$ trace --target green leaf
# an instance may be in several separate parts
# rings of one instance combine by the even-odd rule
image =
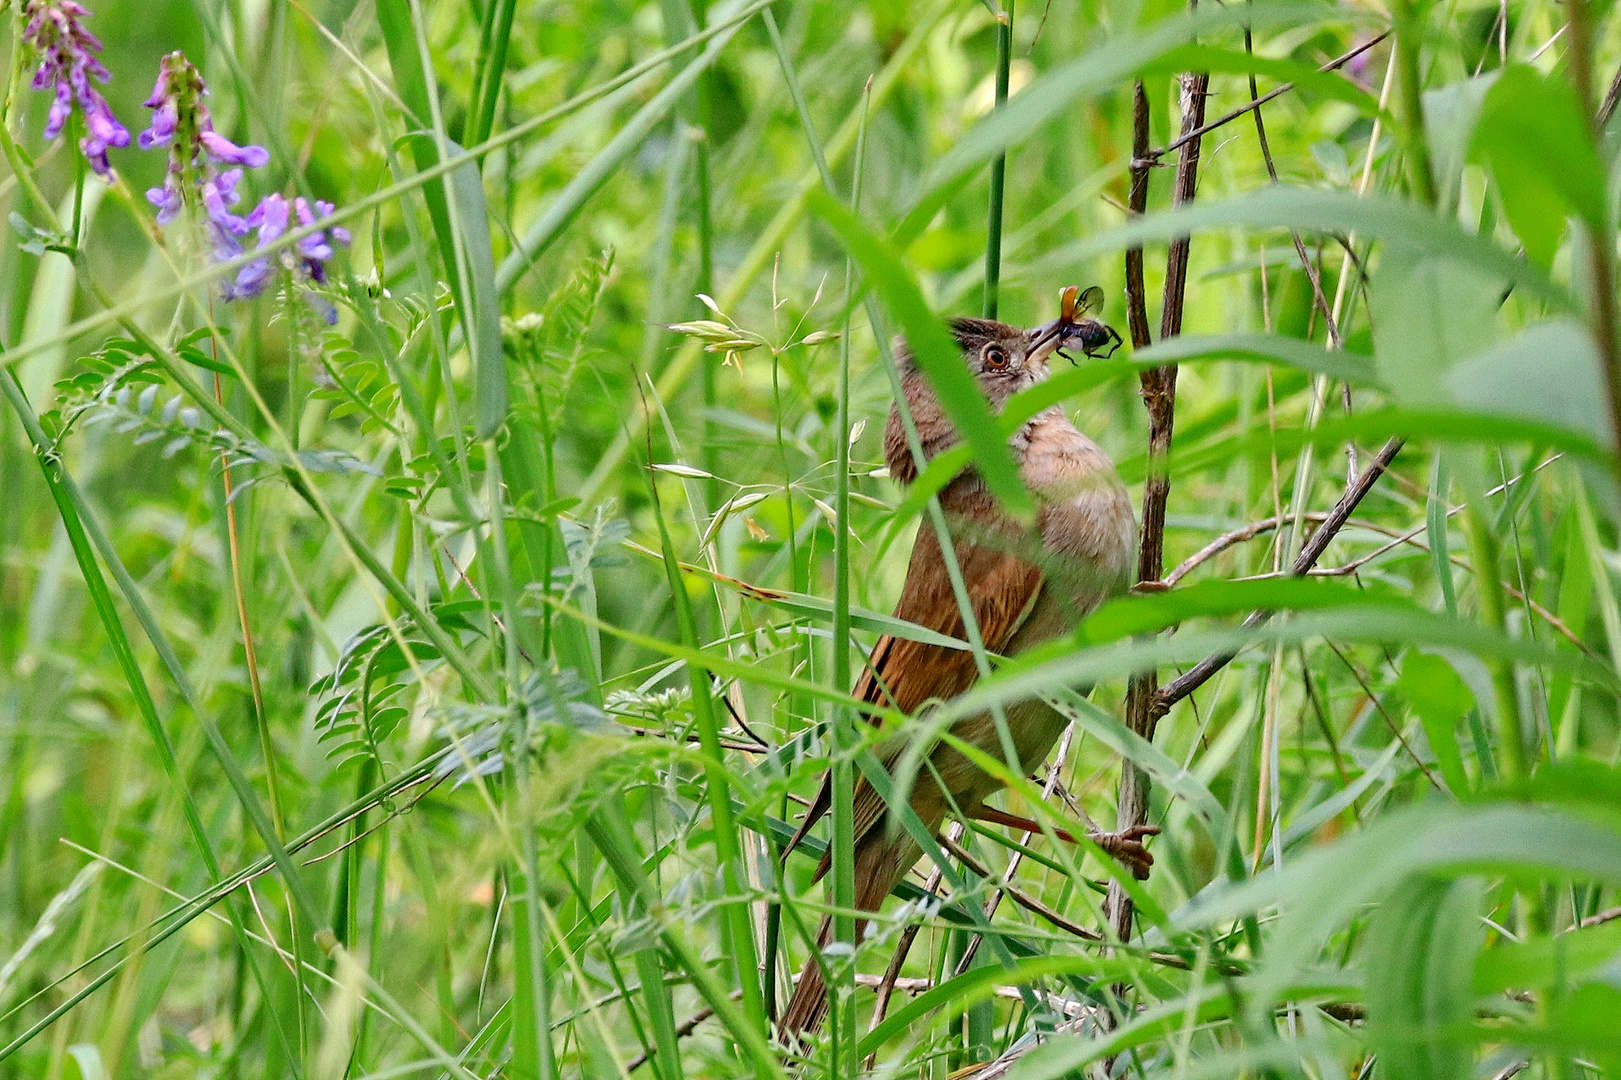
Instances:
[[[1444,208],[1451,208],[1456,201],[1464,166],[1469,156],[1471,143],[1487,93],[1501,72],[1492,71],[1476,77],[1464,79],[1423,93],[1423,116],[1429,144],[1432,174]]]
[[[1278,81],[1293,83],[1295,87],[1332,100],[1347,102],[1368,116],[1378,115],[1378,100],[1342,74],[1322,71],[1308,64],[1286,59],[1269,58],[1238,50],[1198,44],[1176,46],[1138,69],[1139,77],[1174,76],[1187,71],[1202,71],[1217,74],[1250,74],[1265,75]]]
[[[1393,597],[1382,597],[1336,582],[1307,578],[1285,578],[1247,581],[1207,581],[1161,593],[1119,598],[1104,605],[1078,628],[1075,639],[1081,644],[1098,645],[1175,626],[1190,618],[1242,614],[1257,610],[1317,610],[1348,606],[1365,607],[1371,604],[1387,604],[1396,610],[1421,611],[1410,602]]]
[[[1280,644],[1292,645],[1315,638],[1456,648],[1483,656],[1578,669],[1610,686],[1615,684],[1614,674],[1586,657],[1510,637],[1477,624],[1434,614],[1414,606],[1374,601],[1299,612],[1286,621],[1221,631],[1184,631],[1166,638],[1121,641],[1077,650],[1069,639],[1030,649],[966,693],[940,706],[930,722],[942,726],[976,715],[996,705],[1004,706],[1063,687],[1092,685],[1156,667],[1197,663],[1210,654],[1235,653],[1253,645]]]
[[[1323,347],[1301,339],[1279,334],[1251,333],[1177,336],[1135,353],[1134,361],[1143,364],[1185,363],[1204,360],[1231,359],[1272,363],[1361,385],[1377,386],[1381,382],[1372,357]]]
[[[407,110],[406,122],[414,129],[407,137],[417,169],[421,171],[440,163],[438,144],[427,132],[431,124],[428,84],[417,43],[416,29],[412,19],[409,0],[376,0],[376,13],[399,98]],[[446,271],[454,292],[457,284],[457,259],[446,198],[446,185],[441,177],[424,182],[422,189]]]
[[[1185,477],[1223,465],[1242,457],[1262,459],[1274,453],[1291,455],[1304,446],[1337,447],[1362,438],[1405,438],[1469,444],[1529,443],[1558,449],[1608,468],[1613,457],[1607,449],[1587,436],[1560,425],[1457,410],[1384,409],[1362,412],[1348,419],[1325,423],[1308,432],[1295,429],[1265,431],[1218,440],[1206,445],[1173,450],[1168,462],[1172,477]],[[1129,483],[1141,480],[1146,471],[1146,460],[1140,456],[1119,462],[1118,473]]]
[[[1491,796],[1580,809],[1587,815],[1599,810],[1621,827],[1621,770],[1590,759],[1574,757],[1541,767],[1533,777],[1517,783],[1503,783],[1493,789]]]
[[[507,379],[500,324],[501,312],[500,293],[496,286],[488,211],[480,173],[475,161],[469,158],[449,173],[449,191],[455,210],[455,225],[467,271],[461,308],[473,366],[476,408],[475,435],[482,440],[493,436],[505,420],[507,405]],[[452,156],[464,153],[460,147],[450,143]]]
[[[1298,971],[1316,959],[1327,939],[1367,903],[1386,895],[1414,874],[1508,873],[1527,878],[1583,878],[1602,881],[1621,881],[1621,832],[1554,810],[1513,805],[1442,805],[1431,803],[1392,811],[1354,835],[1312,851],[1276,871],[1225,889],[1210,890],[1176,914],[1176,922],[1185,930],[1198,930],[1276,908],[1282,911],[1255,986],[1254,1007],[1263,1010]]]
[[[1187,803],[1215,845],[1230,843],[1233,834],[1227,813],[1205,784],[1194,774],[1174,761],[1148,741],[1095,704],[1078,694],[1066,691],[1060,697],[1061,711],[1112,750],[1139,767],[1153,779],[1154,783]]]
[[[989,965],[973,968],[930,989],[888,1015],[880,1025],[861,1037],[859,1054],[870,1054],[902,1032],[915,1033],[914,1024],[938,1010],[947,1009],[938,1018],[943,1019],[993,995],[998,985],[1024,985],[1054,976],[1085,974],[1100,980],[1128,974],[1134,967],[1129,962],[1074,955],[1056,955],[1022,959],[1011,968]]]
[[[213,372],[233,378],[237,378],[237,372],[228,362],[218,359],[191,345],[180,345],[175,348],[176,354],[189,363]]]
[[[68,1047],[68,1053],[76,1065],[81,1080],[105,1080],[107,1074],[98,1047],[92,1043],[79,1043]]]
[[[1621,919],[1586,929],[1570,931],[1550,937],[1535,937],[1523,942],[1505,942],[1482,952],[1475,962],[1473,980],[1474,993],[1483,996],[1511,990],[1534,990],[1577,982],[1600,972],[1621,957]]]
[[[1273,3],[1224,8],[1208,5],[1158,21],[1144,34],[1115,37],[1038,79],[969,130],[929,171],[916,202],[919,206],[933,201],[933,196],[972,169],[987,162],[1050,123],[1068,115],[1080,99],[1113,92],[1174,49],[1220,29],[1246,25],[1260,29],[1360,18],[1354,11],[1345,7],[1281,1]],[[919,215],[908,214],[909,222]]]
[[[1565,310],[1573,306],[1570,295],[1541,269],[1483,238],[1466,232],[1454,221],[1414,204],[1391,197],[1278,185],[1221,200],[1201,201],[1153,214],[1090,235],[1025,266],[1020,277],[1045,279],[1101,254],[1152,241],[1163,241],[1205,229],[1234,227],[1294,229],[1338,235],[1355,232],[1361,239],[1382,239],[1388,251],[1452,257],[1481,276],[1516,286]],[[1014,101],[1029,97],[1028,89]]]
[[[1574,320],[1558,319],[1533,325],[1517,337],[1456,363],[1444,378],[1450,398],[1471,411],[1523,417],[1566,427],[1585,434],[1603,446],[1613,442],[1598,354],[1590,332]]]
[[[1403,659],[1399,687],[1421,719],[1429,742],[1438,759],[1443,776],[1454,795],[1462,797],[1470,788],[1456,737],[1456,725],[1475,704],[1474,697],[1452,666],[1441,656],[1410,650]]]
[[[1596,230],[1603,231],[1606,218],[1606,174],[1596,152],[1584,118],[1566,77],[1545,76],[1529,65],[1511,65],[1500,75],[1487,94],[1475,132],[1473,148],[1489,166],[1501,194],[1505,214],[1532,260],[1547,267],[1559,246],[1567,214],[1577,214]]]
[[[1454,882],[1419,874],[1398,887],[1373,917],[1362,959],[1368,1010],[1367,1034],[1381,1056],[1386,1076],[1416,1080],[1466,1080],[1471,1076],[1472,1048],[1458,1039],[1473,1014],[1472,976],[1475,958],[1483,942],[1484,928],[1479,917],[1483,909],[1484,887],[1478,878],[1468,877]]]
[[[1019,476],[1007,442],[984,397],[964,363],[960,349],[937,316],[929,308],[914,278],[905,268],[897,251],[824,191],[813,191],[807,201],[834,230],[902,327],[914,357],[969,448],[988,488],[1013,512],[1029,514],[1034,506]]]
[[[1431,407],[1450,403],[1445,378],[1456,363],[1487,348],[1493,342],[1502,288],[1497,279],[1477,272],[1470,264],[1449,256],[1433,256],[1406,251],[1387,254],[1371,287],[1370,306],[1379,314],[1373,325],[1378,368],[1384,382],[1403,404]]]

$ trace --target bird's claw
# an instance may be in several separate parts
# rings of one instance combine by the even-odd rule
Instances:
[[[1160,828],[1152,825],[1138,825],[1116,832],[1096,832],[1091,834],[1091,839],[1107,853],[1130,869],[1135,879],[1144,881],[1148,878],[1154,859],[1142,842],[1144,838],[1160,834]]]

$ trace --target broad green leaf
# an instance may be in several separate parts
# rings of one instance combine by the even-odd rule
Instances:
[[[1140,68],[1137,73],[1140,77],[1173,76],[1186,71],[1203,71],[1215,74],[1254,74],[1267,76],[1280,82],[1291,82],[1297,88],[1331,99],[1348,103],[1369,116],[1379,113],[1377,99],[1342,74],[1335,72],[1324,72],[1311,65],[1291,60],[1265,57],[1239,50],[1198,44],[1176,46]]]
[[[1371,604],[1387,604],[1398,610],[1420,611],[1413,603],[1394,597],[1380,597],[1340,583],[1308,578],[1286,578],[1248,581],[1207,581],[1157,594],[1123,597],[1106,603],[1077,629],[1076,640],[1083,644],[1095,645],[1173,627],[1190,618],[1242,614],[1255,610],[1307,610],[1349,606],[1365,607]]]
[[[1487,93],[1501,72],[1491,71],[1476,77],[1457,81],[1425,92],[1423,96],[1423,114],[1430,150],[1431,166],[1437,190],[1445,210],[1451,208],[1456,201],[1463,168],[1469,156],[1471,142]]]
[[[1461,797],[1470,790],[1456,736],[1456,726],[1474,704],[1474,697],[1452,666],[1440,656],[1411,650],[1403,657],[1399,687],[1421,719],[1429,742],[1438,759],[1443,776],[1454,795]]]
[[[1581,981],[1615,965],[1621,957],[1621,919],[1586,929],[1573,930],[1552,936],[1537,936],[1523,942],[1506,942],[1481,952],[1475,963],[1473,979],[1474,993],[1481,996],[1513,990],[1534,990]]]
[[[1264,1008],[1298,971],[1317,957],[1325,941],[1364,905],[1387,895],[1412,874],[1427,873],[1446,876],[1476,873],[1510,874],[1527,878],[1621,880],[1621,831],[1548,809],[1514,805],[1439,805],[1434,802],[1392,811],[1354,835],[1304,855],[1279,870],[1224,890],[1208,891],[1172,916],[1175,923],[1188,931],[1216,926],[1244,916],[1276,909],[1282,913],[1271,936],[1264,968],[1255,981],[1256,1008]]]
[[[1474,148],[1490,167],[1503,201],[1504,212],[1532,260],[1546,267],[1559,247],[1566,216],[1573,213],[1601,232],[1607,219],[1605,170],[1596,153],[1584,118],[1565,75],[1545,76],[1531,66],[1515,64],[1505,69],[1487,94],[1475,132]]]
[[[1574,320],[1558,319],[1533,325],[1517,337],[1456,363],[1444,378],[1451,399],[1470,411],[1521,417],[1563,426],[1585,434],[1601,445],[1611,444],[1612,436],[1599,360],[1591,333]]]
[[[1317,638],[1457,648],[1477,655],[1578,669],[1613,686],[1614,675],[1586,658],[1506,636],[1475,624],[1387,603],[1364,603],[1296,613],[1285,621],[1274,621],[1251,628],[1206,632],[1184,631],[1167,638],[1127,641],[1077,649],[1067,640],[1029,650],[968,692],[940,707],[930,721],[943,726],[1000,705],[1005,706],[1061,688],[1092,685],[1160,666],[1196,663],[1211,654],[1235,653],[1253,645],[1292,644]]]
[[[970,450],[988,488],[1011,510],[1027,514],[1033,509],[1030,497],[1022,484],[1006,438],[963,360],[960,349],[938,317],[929,308],[914,278],[905,268],[897,251],[824,191],[817,190],[808,197],[811,206],[832,227],[901,326],[914,357]]]
[[[507,408],[507,379],[501,333],[501,308],[489,228],[489,214],[478,164],[470,157],[449,173],[449,190],[455,212],[455,224],[467,273],[460,309],[467,321],[464,331],[473,365],[476,408],[476,436],[482,439],[493,436],[505,420]],[[465,153],[453,143],[450,147],[452,157]]]
[[[1423,408],[1450,405],[1444,379],[1454,364],[1487,348],[1495,338],[1496,316],[1502,291],[1499,279],[1477,272],[1472,265],[1454,257],[1402,251],[1387,253],[1372,284],[1370,304],[1377,317],[1374,321],[1376,361],[1380,376],[1402,404]]]
[[[1613,1076],[1621,1069],[1621,1025],[1617,1025],[1616,1018],[1621,1015],[1621,992],[1612,981],[1590,982],[1580,987],[1561,1006],[1553,1023],[1558,1037],[1552,1044],[1559,1051],[1566,1052],[1573,1046],[1587,1048],[1606,1075]]]
[[[1189,476],[1246,457],[1261,460],[1274,453],[1292,454],[1307,445],[1331,449],[1359,439],[1384,439],[1393,437],[1473,444],[1530,443],[1555,448],[1605,468],[1613,458],[1607,449],[1587,436],[1564,426],[1536,421],[1454,410],[1384,409],[1361,412],[1348,419],[1321,424],[1309,432],[1293,429],[1239,436],[1181,450],[1173,449],[1168,466],[1173,477]],[[1146,472],[1146,459],[1138,457],[1119,462],[1117,471],[1129,483],[1141,480]]]
[[[1457,1038],[1472,1016],[1474,997],[1471,974],[1483,940],[1484,885],[1474,876],[1452,881],[1418,874],[1397,888],[1373,916],[1362,957],[1370,1039],[1380,1053],[1385,1074],[1397,1080],[1468,1080],[1472,1054]]]
[[[1542,766],[1530,779],[1514,783],[1501,783],[1488,792],[1486,797],[1513,799],[1532,803],[1567,807],[1591,815],[1596,812],[1603,814],[1621,827],[1621,770],[1588,758],[1574,757]]]

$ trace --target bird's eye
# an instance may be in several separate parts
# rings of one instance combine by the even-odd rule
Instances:
[[[999,346],[993,344],[985,347],[982,353],[982,360],[985,367],[994,370],[998,370],[1008,367],[1008,358],[1006,352]]]

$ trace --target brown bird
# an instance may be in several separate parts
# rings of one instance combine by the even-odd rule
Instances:
[[[1128,496],[1107,455],[1054,405],[1033,416],[1009,440],[1022,477],[1039,510],[1032,526],[1007,513],[971,467],[954,478],[938,495],[986,651],[1009,656],[1063,634],[1093,609],[1129,588],[1136,528]],[[1075,290],[1069,289],[1061,318],[1030,332],[992,320],[960,318],[950,324],[965,361],[995,414],[1016,394],[1047,379],[1051,354],[1075,344],[1090,353],[1102,323],[1076,317]],[[911,714],[926,703],[954,698],[972,686],[979,673],[971,652],[886,635],[879,639],[853,692],[857,700]],[[882,797],[862,780],[854,791],[855,907],[874,912],[923,853],[911,835],[890,825]],[[937,830],[951,806],[970,817],[1035,828],[1033,823],[984,805],[1002,784],[943,742],[933,748],[910,793],[910,803],[927,830]],[[926,521],[918,531],[896,617],[961,640],[967,637],[935,530]],[[926,458],[932,458],[960,441],[947,414],[904,345],[898,351],[904,394]],[[1027,772],[1046,757],[1066,722],[1040,699],[1010,704],[1004,714],[1019,760],[1008,764],[1017,774]],[[828,996],[814,957],[808,961],[778,1026],[784,1045],[794,1046],[823,1022]],[[1141,839],[1157,831],[1150,827],[1092,837],[1143,879],[1152,860]],[[892,478],[908,484],[919,475],[896,407],[891,409],[885,435],[885,459]],[[997,758],[1004,755],[993,717],[983,713],[955,724],[952,735]],[[829,776],[787,850],[791,850],[832,802]],[[876,756],[891,771],[907,745],[902,737],[879,744]],[[831,919],[824,918],[817,938],[824,947],[831,939]],[[816,870],[818,879],[829,870],[831,851]]]

